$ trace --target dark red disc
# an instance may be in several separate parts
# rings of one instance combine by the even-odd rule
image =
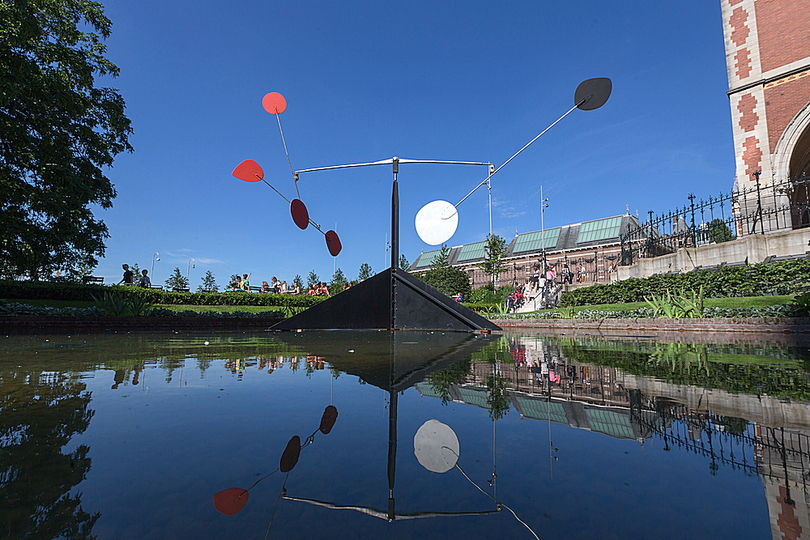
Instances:
[[[336,232],[332,230],[330,230],[325,234],[327,246],[329,251],[332,256],[337,256],[340,252],[342,250],[342,246],[339,238]]]
[[[294,468],[299,458],[301,448],[300,441],[300,437],[296,435],[291,438],[281,457],[279,469],[282,473],[288,472]]]
[[[309,223],[309,218],[307,209],[304,203],[298,199],[293,199],[291,202],[290,209],[293,221],[300,229],[305,230]]]
[[[232,174],[239,179],[249,182],[255,182],[263,180],[264,174],[262,169],[254,160],[245,160],[235,168]]]
[[[327,406],[322,417],[321,422],[319,429],[325,435],[329,433],[334,425],[338,416],[338,412],[336,408],[332,405]]]
[[[262,104],[266,111],[271,114],[279,114],[285,111],[287,105],[284,97],[280,93],[272,92],[267,94],[263,97]]]

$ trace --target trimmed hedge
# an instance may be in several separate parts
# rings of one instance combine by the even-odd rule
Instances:
[[[84,285],[73,283],[64,283],[0,280],[0,298],[19,300],[32,299],[41,299],[75,301],[93,301],[93,296],[100,298],[106,292],[114,291],[137,296],[152,304],[266,306],[293,307],[309,307],[324,300],[326,298],[306,295],[300,295],[234,292],[214,293],[184,293],[164,291],[157,289],[148,289],[132,286],[118,286]]]
[[[787,261],[776,263],[762,263],[741,267],[719,267],[682,273],[656,275],[641,279],[633,278],[610,284],[599,284],[563,293],[560,306],[575,306],[643,302],[645,297],[662,296],[669,292],[698,290],[702,287],[704,298],[712,298],[800,294],[810,290],[810,260],[801,259],[793,261]]]

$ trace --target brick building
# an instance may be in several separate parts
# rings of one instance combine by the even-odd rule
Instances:
[[[641,228],[641,223],[635,216],[626,214],[525,233],[517,234],[507,246],[505,258],[505,267],[498,280],[501,286],[522,283],[531,275],[535,265],[541,265],[544,255],[548,265],[554,266],[559,276],[566,264],[574,274],[578,268],[584,269],[583,284],[610,283],[610,276],[620,261],[622,249],[621,235],[626,235],[628,230]],[[468,273],[472,287],[477,288],[489,283],[491,278],[485,275],[481,264],[485,258],[485,241],[451,247],[448,258],[449,265]],[[421,253],[408,270],[417,273],[430,269],[440,250]]]
[[[810,64],[810,7],[805,0],[721,0],[732,121],[736,161],[736,188],[753,190],[756,181],[754,173],[761,172],[759,180],[762,186],[788,179],[794,182],[794,189],[785,192],[775,204],[805,204],[808,200],[808,184],[795,182],[810,172]],[[810,225],[810,213],[796,211],[793,216],[793,229]]]

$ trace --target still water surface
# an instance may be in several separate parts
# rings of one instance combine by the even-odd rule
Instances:
[[[698,345],[508,334],[496,337],[410,332],[307,332],[276,335],[9,336],[0,340],[0,538],[420,538],[602,538],[810,538],[810,384],[807,347]],[[458,438],[457,458],[439,446],[438,451],[451,468],[439,474],[422,466],[414,451],[414,435],[429,419],[444,423]],[[327,406],[339,413],[333,427],[318,431]],[[278,471],[282,454],[294,459],[292,448],[301,453],[289,472]],[[244,498],[229,507],[228,494]]]

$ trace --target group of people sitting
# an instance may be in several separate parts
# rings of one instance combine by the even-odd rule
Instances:
[[[320,283],[310,285],[307,294],[313,296],[318,296],[329,297],[330,293],[327,286],[325,282],[318,282]]]
[[[270,285],[267,281],[262,281],[262,285],[258,292],[264,293],[285,294],[300,294],[300,287],[297,282],[293,283],[293,287],[289,287],[286,281],[280,281],[274,276]],[[233,291],[251,292],[249,281],[250,274],[243,274],[241,278],[237,276],[237,279],[229,284],[228,290]]]

